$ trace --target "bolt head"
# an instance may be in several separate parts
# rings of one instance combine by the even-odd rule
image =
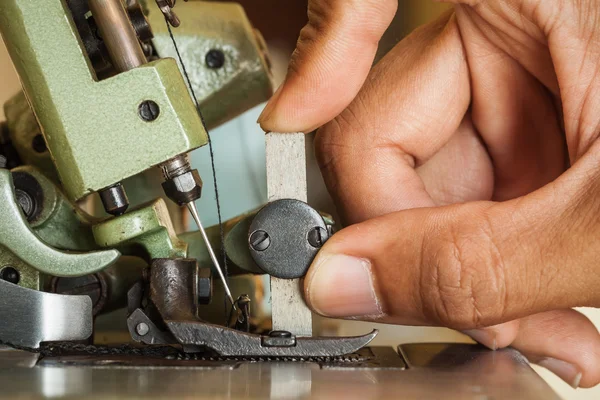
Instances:
[[[167,180],[162,185],[165,193],[168,197],[179,205],[182,206],[193,201],[198,200],[201,196],[203,183],[197,170],[192,170]]]
[[[206,54],[205,61],[207,66],[212,69],[219,69],[223,67],[225,63],[225,54],[221,50],[217,49],[212,49]]]
[[[325,242],[328,237],[328,233],[324,228],[320,227],[315,227],[308,232],[307,238],[310,245],[315,248],[321,248]]]
[[[271,243],[270,237],[268,233],[262,230],[259,230],[252,233],[249,240],[251,248],[257,251],[261,252],[268,249]]]
[[[160,113],[160,108],[157,103],[151,100],[146,100],[141,103],[138,108],[138,113],[141,119],[147,122],[155,121],[159,117]]]
[[[149,332],[149,327],[146,323],[142,322],[136,326],[136,333],[137,331],[138,335],[143,336],[147,335]]]
[[[11,266],[6,266],[0,270],[0,277],[1,279],[14,284],[18,284],[20,280],[20,276],[19,272],[13,267]]]
[[[36,206],[32,197],[26,192],[20,189],[15,189],[15,193],[17,201],[23,212],[28,220],[29,221],[32,217],[35,211]]]

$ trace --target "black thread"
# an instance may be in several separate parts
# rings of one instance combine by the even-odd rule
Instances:
[[[196,95],[194,90],[188,73],[174,36],[172,30],[171,26],[167,18],[165,16],[165,22],[179,61],[194,101],[197,112],[204,128],[207,133],[210,157],[213,176],[213,183],[214,185],[220,235],[221,252],[223,257],[223,272],[225,280],[224,284],[228,285],[228,274],[227,257],[225,251],[225,242],[221,211],[220,198],[218,190],[217,178],[214,153],[211,136],[208,129]],[[226,305],[225,317],[228,318],[227,307]],[[225,299],[225,304],[227,304],[227,299]]]

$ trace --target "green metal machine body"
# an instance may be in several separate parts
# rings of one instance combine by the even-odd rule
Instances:
[[[177,62],[171,58],[156,58],[176,56],[162,14],[152,1],[143,8],[154,34],[154,54],[149,63],[129,71],[97,74],[68,7],[70,3],[85,0],[7,0],[0,2],[0,30],[23,85],[23,90],[4,105],[6,137],[0,138],[0,154],[7,143],[15,150],[20,166],[10,171],[0,169],[0,215],[0,273],[8,268],[16,269],[20,275],[18,285],[37,290],[52,290],[48,285],[58,277],[73,279],[102,272],[110,283],[108,294],[123,301],[132,273],[141,276],[143,267],[156,258],[197,258],[201,265],[208,267],[211,261],[198,233],[190,232],[182,235],[182,226],[178,222],[180,209],[172,203],[164,201],[155,166],[207,143],[208,138]],[[265,45],[238,4],[192,1],[179,5],[182,27],[173,31],[184,61],[193,67],[190,78],[208,127],[212,128],[267,100],[273,92]],[[121,181],[125,182],[134,206],[128,213],[117,217],[108,217],[87,206],[94,216],[83,211],[81,198]],[[25,176],[34,183],[39,211],[33,219],[24,213],[17,193],[31,191],[31,187],[20,187],[13,182],[14,176]],[[158,118],[150,122],[140,119],[139,105],[146,100],[153,100],[161,109]],[[235,238],[227,241],[232,254],[242,252],[247,245],[245,235],[236,230]],[[223,66],[207,63],[207,52],[218,51],[224,55]],[[247,264],[236,269],[239,273],[257,269],[249,258]],[[255,285],[253,279],[235,278],[239,286]],[[127,271],[126,284],[115,284],[120,271]],[[217,227],[208,229],[211,240],[218,246]],[[237,224],[236,220],[227,224],[226,233]]]
[[[99,81],[90,65],[78,33],[64,1],[50,0],[25,1],[19,0],[5,0],[0,3],[0,30],[21,79],[24,91],[43,133],[64,189],[71,199],[78,200],[95,191],[103,189],[181,154],[188,152],[207,143],[207,136],[191,98],[186,95],[186,85],[173,59],[162,59]],[[160,108],[160,116],[150,123],[141,119],[138,110],[141,103],[148,100],[154,101]]]

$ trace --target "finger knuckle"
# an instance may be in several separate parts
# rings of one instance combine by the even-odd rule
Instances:
[[[428,319],[440,325],[456,329],[469,329],[490,326],[502,321],[506,302],[503,275],[503,263],[496,250],[492,237],[487,229],[478,227],[478,223],[451,227],[443,235],[435,234],[437,238],[424,244],[423,254],[428,256],[422,258],[421,297],[424,313]]]

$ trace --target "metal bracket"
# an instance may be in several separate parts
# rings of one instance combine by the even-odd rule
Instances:
[[[216,351],[220,356],[246,357],[250,356],[279,357],[335,357],[353,353],[369,344],[376,336],[379,331],[375,330],[367,335],[356,337],[336,337],[332,338],[318,337],[299,337],[295,339],[295,345],[291,346],[288,340],[279,346],[270,341],[271,337],[242,332],[220,326],[192,321],[166,321],[167,326],[177,340],[185,346],[204,346]],[[264,345],[266,339],[267,346]]]
[[[93,226],[93,235],[98,245],[103,248],[118,248],[123,254],[139,256],[147,261],[158,258],[186,257],[189,246],[176,235],[166,204],[163,199],[158,199],[148,204],[142,205],[138,208],[118,217],[106,220]]]
[[[168,332],[164,332],[157,328],[155,324],[150,319],[141,309],[137,309],[127,318],[127,324],[130,335],[134,341],[150,345],[163,344],[171,344],[175,342],[175,339]]]

